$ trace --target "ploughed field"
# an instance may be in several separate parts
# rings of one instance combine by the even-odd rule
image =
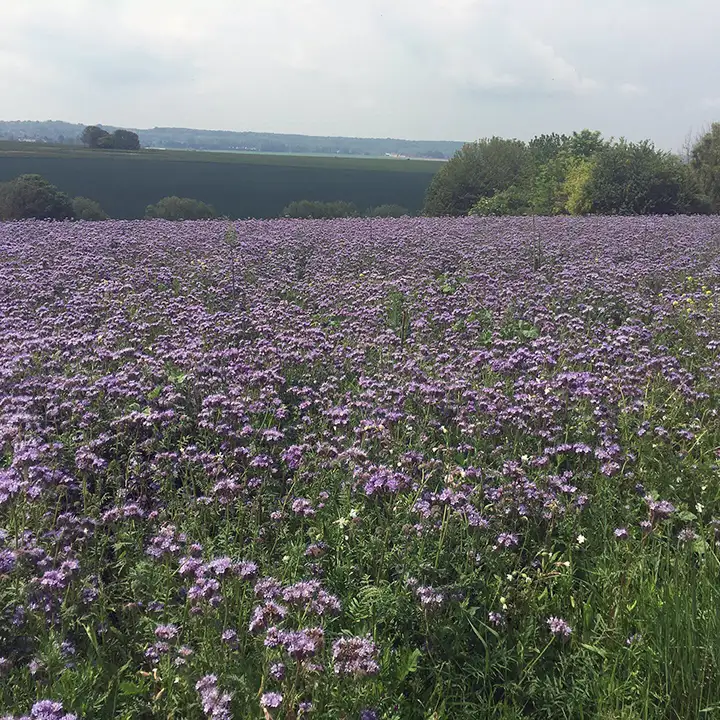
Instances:
[[[40,719],[83,718],[386,718],[691,718],[720,716],[720,570],[716,532],[720,532],[720,383],[720,218],[442,220],[438,219],[168,223],[163,221],[0,224],[0,713]]]

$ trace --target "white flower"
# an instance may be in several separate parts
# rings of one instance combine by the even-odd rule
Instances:
[[[586,539],[584,535],[580,534],[577,537],[577,543],[581,545],[581,544],[585,543]]]

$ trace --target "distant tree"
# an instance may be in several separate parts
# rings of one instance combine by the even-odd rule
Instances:
[[[291,203],[283,209],[282,216],[285,217],[299,219],[333,219],[340,218],[357,217],[359,213],[356,206],[352,203],[341,201],[326,202],[303,200]]]
[[[442,166],[438,173],[434,176],[426,195],[424,214],[437,216],[448,215],[455,216],[466,215],[472,206],[482,197],[489,197],[523,181],[523,177],[528,171],[530,156],[527,145],[520,141],[495,137],[467,144],[454,155],[452,159]]]
[[[429,150],[423,151],[418,153],[418,157],[423,158],[434,159],[441,160],[446,158],[446,155],[442,151],[436,150]]]
[[[410,215],[410,211],[405,207],[395,204],[384,204],[379,206],[370,208],[366,211],[365,215],[368,217],[389,218],[397,218]]]
[[[77,220],[96,221],[109,219],[109,216],[104,212],[99,203],[86,197],[79,196],[72,199],[73,218]]]
[[[100,146],[99,144],[102,139],[110,137],[110,133],[98,126],[91,125],[86,127],[81,134],[81,139],[82,143],[91,148],[96,148]]]
[[[714,122],[708,131],[703,134],[695,143],[690,152],[690,166],[698,182],[700,191],[709,199],[713,212],[720,212],[720,123]]]
[[[0,219],[5,220],[36,219],[46,219],[61,220],[73,218],[73,207],[69,196],[59,190],[40,175],[27,174],[22,175],[11,181],[0,185]]]
[[[201,201],[190,198],[183,198],[175,196],[171,196],[161,199],[157,204],[149,205],[146,209],[146,218],[157,218],[169,220],[196,220],[211,219],[216,217],[216,213],[213,207]]]
[[[126,130],[118,129],[112,134],[113,146],[114,148],[120,150],[140,150],[140,145],[139,137],[136,133]]]

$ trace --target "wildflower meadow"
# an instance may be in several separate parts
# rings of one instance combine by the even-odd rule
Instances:
[[[0,718],[27,720],[160,719],[367,720],[516,718],[630,720],[720,718],[720,217],[605,218],[200,221],[0,222]]]

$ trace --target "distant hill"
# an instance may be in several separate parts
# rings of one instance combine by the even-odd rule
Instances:
[[[332,154],[376,157],[390,155],[416,158],[449,159],[464,143],[453,141],[416,141],[387,138],[359,138],[312,136],[289,134],[205,130],[181,128],[155,128],[151,129],[125,128],[137,132],[144,147],[158,148],[227,151],[244,151],[268,153],[317,154]],[[79,136],[85,126],[59,121],[0,121],[0,139],[48,143],[79,144]],[[117,126],[101,125],[111,133]]]

